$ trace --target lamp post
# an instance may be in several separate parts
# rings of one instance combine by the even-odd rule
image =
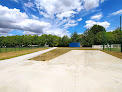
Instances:
[[[121,25],[121,15],[120,17],[120,37],[121,41],[120,39],[121,43],[121,53],[122,51],[122,36]]]

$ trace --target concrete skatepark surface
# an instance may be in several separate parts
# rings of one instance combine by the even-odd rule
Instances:
[[[73,50],[69,52],[62,55],[51,60],[46,62],[47,61],[42,62],[30,60],[21,60],[21,64],[20,62],[8,67],[4,67],[2,66],[7,66],[3,63],[0,67],[2,67],[0,70],[0,92],[121,92],[122,90],[122,59],[120,59],[105,53],[98,50]],[[1,60],[0,65],[1,63],[6,61],[2,61]],[[14,62],[18,61],[19,62],[19,60],[14,61]]]

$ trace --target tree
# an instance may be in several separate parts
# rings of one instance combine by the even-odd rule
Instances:
[[[68,36],[64,35],[63,37],[59,39],[59,46],[66,47],[70,46],[69,45],[70,40]]]
[[[71,42],[79,42],[79,36],[76,31],[73,33],[72,32],[71,38]]]
[[[91,46],[95,44],[96,45],[103,44],[105,42],[106,34],[105,36],[106,31],[105,28],[99,25],[95,25],[91,28],[86,30],[83,35],[82,40],[82,42],[81,42],[83,46]]]
[[[94,37],[94,34],[89,30],[91,29],[88,29],[84,32],[81,43],[83,47],[84,46],[88,46],[86,47],[91,46],[92,46],[93,43],[94,45],[94,39],[93,41]]]

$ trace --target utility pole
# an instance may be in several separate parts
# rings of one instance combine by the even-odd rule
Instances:
[[[122,36],[121,25],[121,15],[120,17],[120,35],[121,47],[121,53],[122,51]]]

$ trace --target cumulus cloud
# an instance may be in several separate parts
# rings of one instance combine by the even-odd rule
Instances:
[[[27,19],[28,17],[29,16],[25,13],[21,13],[19,9],[13,8],[15,9],[10,9],[4,6],[1,6],[0,4],[0,23],[6,22],[11,23],[19,22],[21,20]]]
[[[37,10],[38,10],[39,14],[43,16],[44,17],[43,20],[46,18],[50,19],[45,21],[49,21],[51,23],[40,21],[39,22],[39,18],[37,16],[28,14],[28,11],[25,12],[27,13],[20,12],[20,10],[18,9],[10,9],[6,7],[0,6],[0,28],[16,29],[20,30],[24,30],[24,34],[31,34],[46,33],[48,32],[54,34],[58,34],[57,32],[64,34],[64,33],[67,34],[67,33],[66,29],[72,26],[74,26],[78,25],[78,21],[80,21],[83,19],[81,18],[76,20],[72,20],[72,16],[73,17],[77,14],[82,10],[89,10],[98,7],[100,2],[104,2],[104,0],[34,0],[34,2],[31,2],[31,0],[28,0],[28,3],[24,3],[24,8],[28,7],[29,8],[33,9],[34,11]],[[63,25],[64,29],[58,28],[56,28]],[[56,30],[59,30],[57,31],[52,32],[54,31],[52,29]],[[15,0],[13,1],[17,1],[19,0]],[[53,25],[49,24],[52,23]],[[54,26],[55,24],[56,26],[56,27]],[[51,27],[52,25],[54,27]],[[50,28],[52,28],[51,31]],[[53,24],[52,22],[53,19]],[[36,9],[35,7],[36,5]],[[30,19],[31,18],[33,19]]]
[[[114,12],[110,15],[115,15],[113,16],[117,15],[121,15],[122,13],[122,9],[120,10],[119,10],[115,12]]]
[[[60,20],[63,20],[67,18],[70,18],[75,16],[75,14],[78,14],[81,10],[85,9],[83,10],[88,10],[98,7],[100,2],[102,2],[100,3],[104,2],[104,0],[35,0],[34,5],[35,3],[36,7],[38,10],[40,14],[41,15],[42,15],[46,18],[51,18],[55,20],[56,19],[58,23]]]
[[[86,28],[90,28],[94,25],[96,25],[94,24],[100,25],[106,28],[108,28],[110,25],[111,24],[106,21],[104,22],[96,22],[92,20],[88,20],[87,22],[86,20],[86,25],[85,26]]]
[[[81,5],[81,1],[79,0],[35,0],[35,3],[38,9],[41,10],[39,9],[44,10],[48,13],[47,14],[51,15],[59,13],[61,13],[72,10],[79,8]]]
[[[20,10],[16,9],[10,9],[4,6],[1,6],[0,4],[0,32],[3,33],[8,32],[12,29],[16,29],[21,30],[28,31],[36,33],[44,33],[44,29],[51,26],[51,24],[46,22],[41,21],[33,19],[29,19],[27,14],[25,13],[20,12]]]
[[[91,19],[99,20],[104,16],[101,14],[98,14],[91,16]]]

